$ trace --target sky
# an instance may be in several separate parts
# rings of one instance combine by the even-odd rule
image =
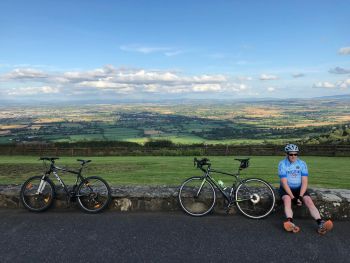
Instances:
[[[326,1],[320,0],[296,1],[228,1],[178,0],[174,1],[134,0],[123,1],[91,0],[30,1],[0,0],[0,101],[17,101],[103,100],[107,99],[124,100],[180,99],[187,98],[203,99],[306,98],[350,94],[350,1]]]

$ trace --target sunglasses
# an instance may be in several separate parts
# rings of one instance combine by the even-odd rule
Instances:
[[[298,154],[287,154],[290,156],[298,156]]]

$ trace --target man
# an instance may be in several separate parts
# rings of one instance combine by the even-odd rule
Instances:
[[[315,206],[307,190],[308,186],[308,171],[306,163],[298,158],[299,149],[297,145],[289,144],[285,148],[286,158],[279,163],[278,172],[280,179],[280,187],[279,192],[283,201],[285,214],[287,219],[284,223],[284,229],[289,232],[296,233],[300,231],[300,227],[296,226],[293,221],[292,203],[300,206],[304,203],[309,210],[311,215],[316,221],[318,225],[318,229],[317,230],[319,234],[323,234],[332,229],[333,225],[332,220],[325,221],[322,219],[318,210]]]

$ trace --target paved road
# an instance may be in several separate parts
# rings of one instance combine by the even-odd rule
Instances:
[[[236,215],[212,215],[201,218],[188,217],[182,213],[129,213],[107,212],[96,215],[85,214],[77,210],[67,211],[50,211],[40,214],[34,214],[21,210],[0,210],[0,262],[179,262],[329,262],[350,262],[350,221],[336,222],[334,230],[325,236],[319,236],[315,231],[315,223],[311,220],[298,220],[303,232],[297,234],[292,234],[282,231],[280,216],[274,215],[264,220],[252,220]]]

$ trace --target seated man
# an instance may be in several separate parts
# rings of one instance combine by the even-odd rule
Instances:
[[[299,148],[293,144],[289,144],[284,148],[287,155],[285,159],[279,162],[278,171],[280,179],[280,187],[279,192],[283,201],[285,214],[287,219],[284,223],[284,230],[295,233],[300,232],[300,227],[296,226],[293,221],[292,203],[301,206],[303,202],[309,210],[311,215],[316,221],[318,225],[318,233],[323,234],[332,229],[333,225],[332,220],[325,221],[322,219],[318,210],[315,206],[307,190],[308,186],[308,171],[306,163],[298,158]]]

